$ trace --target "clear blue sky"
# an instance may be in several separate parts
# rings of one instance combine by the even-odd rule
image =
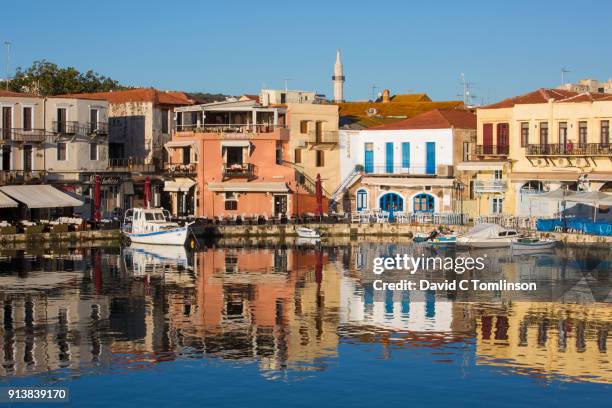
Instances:
[[[0,41],[12,41],[12,67],[29,65],[35,60],[46,59],[62,66],[70,65],[82,70],[93,69],[125,84],[191,91],[221,92],[230,94],[257,93],[261,86],[284,87],[284,78],[291,78],[289,88],[314,90],[331,96],[331,79],[336,47],[342,50],[346,78],[345,95],[348,99],[369,98],[372,84],[398,92],[426,92],[436,99],[454,99],[460,91],[460,73],[464,72],[468,80],[475,83],[474,93],[489,103],[540,87],[559,85],[561,67],[570,68],[569,81],[587,77],[606,79],[612,75],[612,2],[606,1],[449,1],[284,1],[280,2],[219,0],[213,1],[118,1],[86,2],[76,1],[13,1],[3,5],[0,29]],[[0,58],[2,77],[6,57],[3,49]]]

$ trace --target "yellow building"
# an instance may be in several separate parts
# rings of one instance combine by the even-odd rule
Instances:
[[[531,194],[565,188],[572,190],[606,191],[612,187],[612,149],[610,145],[610,123],[612,119],[612,95],[574,92],[555,89],[540,89],[529,93],[477,109],[477,143],[470,155],[470,160],[459,165],[459,170],[474,170],[478,173],[471,182],[471,193],[478,202],[478,213],[471,215],[482,215],[503,213],[521,216],[552,216],[559,210],[556,203],[529,199]]]

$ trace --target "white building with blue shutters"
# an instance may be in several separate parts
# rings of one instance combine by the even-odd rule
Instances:
[[[462,110],[432,110],[414,117],[387,125],[361,130],[340,130],[340,169],[342,182],[334,197],[344,210],[361,211],[377,209],[408,213],[435,213],[458,212],[457,202],[461,199],[454,169],[455,165],[465,160],[471,142],[475,141],[476,129],[476,116],[470,112]]]

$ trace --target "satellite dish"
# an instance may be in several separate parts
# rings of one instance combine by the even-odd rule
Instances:
[[[366,110],[366,114],[369,116],[373,116],[377,114],[378,112],[379,111],[375,108],[371,107]]]

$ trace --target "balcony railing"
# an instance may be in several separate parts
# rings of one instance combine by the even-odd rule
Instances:
[[[264,124],[180,124],[176,126],[176,132],[186,132],[209,133],[271,133],[280,128],[286,127],[282,125]]]
[[[361,166],[357,166],[362,169],[365,174],[380,175],[395,175],[418,176],[428,176],[449,177],[453,177],[453,170],[452,166],[444,165],[440,165],[436,167],[430,166],[412,166],[406,167],[393,165],[373,166]]]
[[[53,121],[52,125],[53,127],[53,132],[60,134],[76,134],[80,133],[81,127],[77,121]]]
[[[339,140],[339,131],[324,131],[318,132],[314,131],[310,131],[308,134],[307,143],[314,144],[337,144]]]
[[[156,165],[149,163],[145,163],[145,160],[142,158],[109,158],[108,171],[121,172],[135,172],[152,173],[156,171]]]
[[[186,174],[184,175],[191,174],[195,174],[197,170],[196,165],[195,163],[183,164],[175,164],[171,163],[166,165],[166,170],[171,173],[174,174]]]
[[[4,171],[0,171],[0,185],[18,183],[29,183],[42,182],[46,171],[40,170],[32,170],[28,171],[22,170],[10,170],[6,171],[2,170]]]
[[[234,164],[224,164],[222,170],[223,174],[223,178],[256,178],[256,165],[249,163],[240,164],[236,163]]]
[[[608,143],[604,144],[600,143],[569,143],[565,144],[531,144],[526,147],[526,155],[531,156],[612,156],[612,144]]]
[[[474,155],[480,156],[484,156],[488,155],[493,156],[507,156],[509,153],[509,146],[499,145],[476,145],[474,151]]]
[[[507,181],[502,179],[496,179],[492,180],[478,180],[474,181],[474,193],[499,193],[503,192],[507,190]]]
[[[44,142],[47,136],[52,135],[43,129],[30,129],[28,130],[20,128],[12,128],[10,129],[0,129],[0,140],[4,142],[8,141],[30,143],[40,143]]]
[[[108,135],[108,123],[106,122],[88,122],[87,125],[87,129],[89,134],[106,135]]]

